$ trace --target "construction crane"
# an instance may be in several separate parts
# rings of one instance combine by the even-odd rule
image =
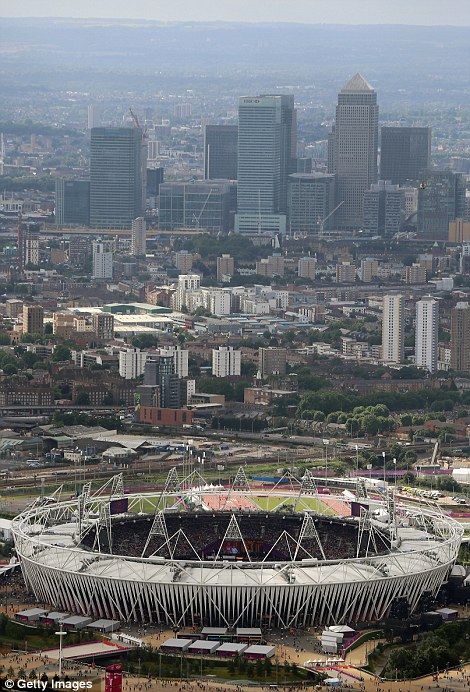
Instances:
[[[434,465],[436,462],[438,457],[439,451],[439,440],[437,440],[435,444],[431,460],[431,465]]]
[[[343,200],[325,217],[321,220],[319,219],[317,223],[318,223],[318,236],[321,240],[323,237],[324,229],[324,225],[327,220],[334,215],[336,211],[344,204],[344,200]]]
[[[205,200],[200,212],[197,217],[195,213],[193,213],[193,218],[196,223],[196,228],[199,229],[200,227],[200,221],[213,190],[211,187]]]
[[[138,117],[134,112],[130,106],[129,108],[129,112],[132,119],[136,128],[138,128],[141,132],[144,139],[148,138],[147,137],[147,126],[143,127],[141,125]]]

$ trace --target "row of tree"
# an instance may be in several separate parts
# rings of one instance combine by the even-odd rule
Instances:
[[[392,651],[383,675],[389,678],[409,679],[431,674],[437,671],[456,666],[462,661],[467,661],[470,655],[470,621],[462,619],[458,621],[444,624],[435,630],[424,635],[417,644]]]

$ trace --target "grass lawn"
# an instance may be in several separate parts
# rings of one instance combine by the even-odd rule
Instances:
[[[288,498],[284,497],[271,495],[272,496],[261,496],[253,497],[253,501],[262,509],[268,511],[274,510],[282,501],[284,505],[295,505],[295,498],[289,497]],[[319,513],[333,516],[335,514],[332,510],[319,500],[315,498],[303,497],[297,504],[297,511],[301,512],[306,509],[309,509]]]

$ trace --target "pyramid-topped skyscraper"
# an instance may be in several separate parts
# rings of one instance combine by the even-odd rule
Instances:
[[[363,204],[364,194],[377,179],[378,123],[378,114],[377,95],[374,89],[361,74],[356,73],[339,92],[336,110],[336,121],[329,139],[328,162],[330,173],[336,174],[336,203],[342,205],[335,214],[334,226],[344,229],[355,229],[361,227],[363,220]]]
[[[356,73],[349,81],[341,90],[341,93],[345,94],[354,93],[365,93],[372,92],[375,90],[360,73]]]

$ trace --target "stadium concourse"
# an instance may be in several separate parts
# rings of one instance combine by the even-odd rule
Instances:
[[[398,600],[405,601],[412,612],[425,592],[436,594],[455,562],[462,537],[462,526],[433,508],[413,508],[396,502],[393,488],[388,488],[382,498],[370,497],[359,480],[355,493],[333,497],[318,492],[314,476],[308,471],[299,480],[289,473],[269,489],[252,486],[241,467],[229,487],[209,485],[195,470],[181,480],[175,468],[170,471],[163,491],[125,494],[121,475],[115,476],[93,493],[88,482],[78,497],[63,499],[60,488],[52,497],[40,499],[13,521],[12,530],[25,581],[40,601],[68,611],[127,622],[160,623],[174,627],[207,625],[216,626],[306,627],[321,624],[380,620]],[[343,516],[332,516],[334,509]]]

